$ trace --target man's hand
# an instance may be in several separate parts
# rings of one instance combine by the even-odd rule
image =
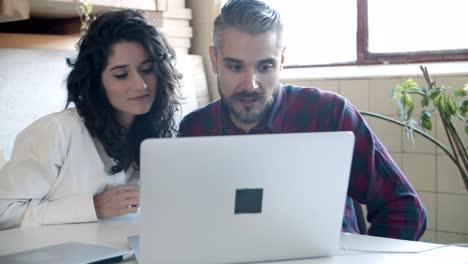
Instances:
[[[140,199],[139,188],[137,185],[120,185],[122,186],[115,187],[99,194],[94,197],[94,205],[97,217],[100,218],[104,218],[113,217],[136,212],[138,207],[140,203]]]

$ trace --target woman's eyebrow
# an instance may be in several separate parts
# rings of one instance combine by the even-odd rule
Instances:
[[[112,71],[118,69],[120,69],[128,67],[128,65],[117,65],[113,67],[109,70]]]
[[[154,62],[150,59],[145,59],[145,60],[140,63],[141,64],[145,64]]]

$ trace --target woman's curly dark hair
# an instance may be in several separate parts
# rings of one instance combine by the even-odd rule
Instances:
[[[176,125],[173,117],[179,106],[178,99],[181,74],[174,68],[175,60],[175,54],[165,38],[148,20],[141,12],[129,9],[108,12],[98,17],[90,26],[88,31],[80,40],[77,45],[78,53],[76,57],[67,59],[67,63],[72,69],[67,78],[67,87],[68,95],[66,108],[73,102],[78,113],[84,120],[85,125],[92,136],[98,139],[103,145],[106,152],[116,163],[111,169],[112,174],[122,171],[135,161],[137,170],[139,168],[140,154],[140,144],[145,139],[155,137],[170,137],[176,134]],[[157,80],[157,86],[155,100],[149,112],[145,114],[136,116],[130,129],[123,127],[116,119],[115,110],[108,100],[101,81],[101,77],[111,52],[112,45],[121,41],[136,42],[141,44],[152,61]]]

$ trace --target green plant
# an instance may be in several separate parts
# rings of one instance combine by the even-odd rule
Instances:
[[[88,29],[89,25],[90,24],[92,20],[90,15],[92,11],[92,4],[88,1],[90,0],[75,0],[78,13],[80,17],[81,24],[80,25],[80,32],[83,36],[84,35]]]
[[[426,67],[421,66],[424,78],[428,87],[421,87],[414,81],[410,79],[396,85],[393,91],[393,97],[396,101],[398,105],[398,114],[400,121],[386,116],[370,112],[360,112],[364,115],[370,116],[390,122],[398,125],[404,127],[407,135],[414,143],[414,133],[418,134],[435,144],[444,151],[457,167],[463,180],[466,189],[468,192],[468,162],[467,147],[460,134],[464,135],[465,140],[468,133],[468,124],[467,120],[468,106],[468,83],[464,87],[453,88],[451,87],[439,86],[434,82],[428,72]],[[451,149],[425,132],[433,129],[431,118],[434,112],[438,112]],[[412,96],[420,96],[422,110],[417,121],[413,118],[413,112],[416,107]],[[460,133],[456,130],[455,122],[462,122],[464,125],[464,132]]]

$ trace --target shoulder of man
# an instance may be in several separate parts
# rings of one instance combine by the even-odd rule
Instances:
[[[178,137],[202,136],[214,135],[216,128],[220,126],[219,122],[220,100],[216,100],[203,107],[196,110],[186,115],[182,120],[179,126]]]
[[[328,91],[315,87],[304,87],[293,85],[284,85],[284,89],[285,99],[288,105],[291,105],[295,107],[318,108],[322,108],[325,106],[333,106],[342,105],[345,103],[346,99],[342,96],[332,91]]]

